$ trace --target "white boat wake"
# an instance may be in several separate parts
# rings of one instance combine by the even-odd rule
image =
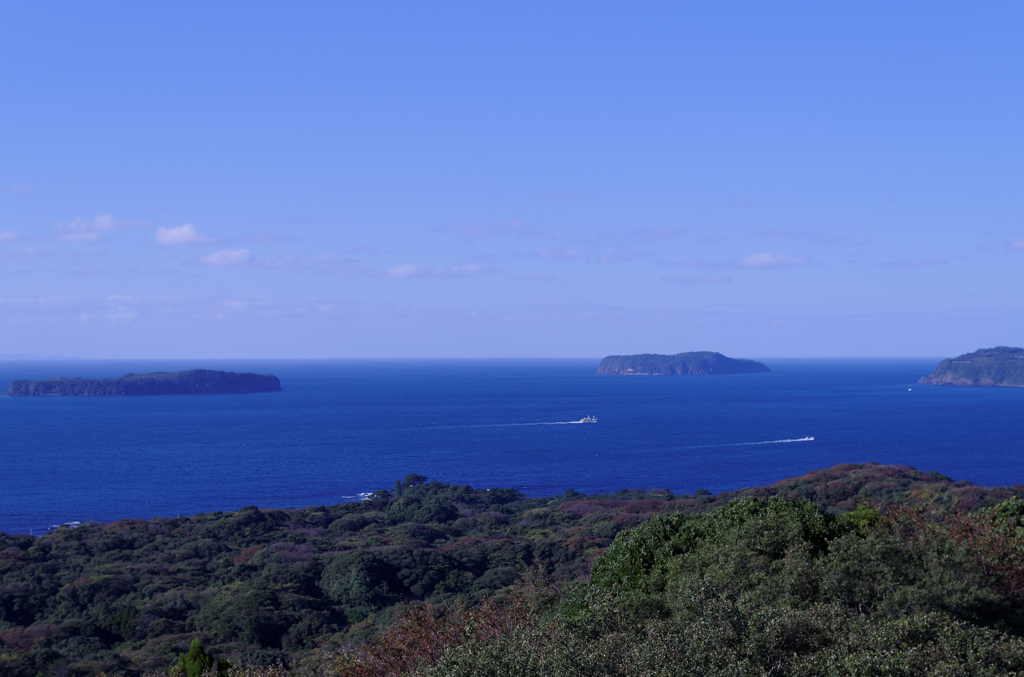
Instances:
[[[575,425],[587,423],[597,423],[596,419],[591,420],[583,419],[582,420],[553,422],[537,422],[515,423],[476,424],[429,426],[428,429],[463,428],[509,427],[543,426],[558,425]]]
[[[775,444],[794,443],[814,441],[815,439],[812,435],[808,437],[776,440],[749,442],[741,442],[697,445],[682,447],[680,449],[697,449],[716,448],[736,446],[753,446]]]
[[[790,443],[810,441],[814,441],[814,437],[812,436],[801,438],[754,442],[733,443],[732,446],[747,445],[760,445],[771,444]]]
[[[459,427],[515,427],[534,426],[557,425],[574,425],[583,423],[583,421],[578,420],[577,421],[549,422],[512,423],[496,424],[481,424],[461,426]]]

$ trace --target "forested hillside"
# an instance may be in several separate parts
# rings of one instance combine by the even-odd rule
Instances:
[[[412,475],[367,501],[294,510],[243,508],[235,512],[62,527],[42,537],[0,535],[0,675],[23,676],[165,671],[197,636],[210,653],[239,665],[326,660],[338,671],[341,646],[358,656],[397,628],[416,626],[406,618],[396,625],[396,612],[425,601],[449,612],[428,614],[432,623],[452,623],[463,613],[492,614],[493,628],[505,627],[497,619],[517,608],[539,633],[568,632],[585,647],[604,636],[589,614],[598,607],[614,610],[622,600],[622,581],[604,574],[631,544],[660,532],[672,544],[671,529],[689,529],[686,515],[708,513],[761,515],[763,507],[806,499],[815,516],[821,535],[780,535],[763,571],[774,576],[797,549],[810,568],[800,574],[816,592],[794,609],[827,602],[818,571],[839,541],[852,548],[852,538],[873,538],[877,515],[866,504],[884,508],[897,504],[956,515],[990,515],[990,507],[1024,492],[1024,487],[989,489],[900,466],[850,463],[772,485],[714,496],[705,491],[678,497],[665,490],[624,490],[612,495],[587,496],[568,490],[560,497],[528,498],[511,489],[476,490]],[[702,562],[722,561],[723,554],[702,551],[689,565],[671,558],[688,551],[653,543],[646,572],[663,583],[646,584],[631,611],[614,611],[615,618],[634,618],[636,628],[699,616],[678,611],[682,583],[668,584],[669,574],[694,585]],[[972,573],[963,580],[985,593],[963,593],[973,616],[965,612],[954,618],[1017,636],[1017,593],[1005,593],[1002,580]],[[878,557],[901,570],[925,561],[920,554],[903,554],[898,534]],[[761,574],[718,568],[715,585],[748,589]],[[706,519],[701,542],[732,548],[724,522]],[[556,622],[542,606],[565,606]],[[577,587],[606,550],[587,586]],[[834,517],[862,505],[855,518]],[[957,561],[974,562],[975,555],[962,551]],[[760,592],[758,599],[766,605],[776,593]],[[895,609],[901,597],[883,603]],[[740,606],[727,613],[748,614]]]

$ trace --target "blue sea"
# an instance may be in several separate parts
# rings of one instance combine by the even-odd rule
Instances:
[[[478,488],[514,487],[531,496],[555,495],[571,488],[587,493],[613,492],[623,488],[720,491],[765,484],[843,462],[899,463],[990,486],[1024,483],[1024,388],[957,388],[916,385],[918,378],[931,372],[940,359],[764,359],[772,373],[707,377],[632,377],[596,375],[599,359],[495,360],[302,360],[0,361],[0,393],[16,378],[39,379],[57,376],[114,377],[129,373],[205,368],[276,374],[284,392],[259,394],[109,398],[33,398],[0,396],[0,532],[37,534],[62,522],[196,514],[251,505],[288,508],[358,500],[360,494],[390,487],[409,472]],[[598,423],[573,423],[591,414]]]

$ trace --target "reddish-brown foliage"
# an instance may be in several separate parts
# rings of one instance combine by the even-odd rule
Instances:
[[[0,647],[15,651],[32,649],[33,643],[39,640],[44,640],[60,633],[56,624],[41,624],[22,628],[16,628],[0,632]]]
[[[127,518],[114,522],[113,522],[106,526],[106,530],[114,532],[119,531],[129,531],[134,528],[147,524],[147,521],[139,518]]]
[[[1024,539],[1015,525],[1009,524],[993,513],[987,511],[973,514],[956,514],[949,519],[947,527],[952,537],[957,541],[967,546],[999,592],[1016,601],[1024,600]]]
[[[245,563],[254,557],[259,551],[263,549],[261,546],[253,546],[243,549],[233,560],[233,564],[237,565]]]
[[[937,511],[905,506],[895,506],[889,510],[886,516],[896,533],[906,540],[926,538],[946,538],[967,548],[971,555],[982,567],[982,571],[999,593],[1015,601],[1024,601],[1024,532],[1010,521],[994,512],[984,511],[971,513]]]
[[[338,663],[339,677],[396,677],[422,666],[434,666],[446,651],[470,641],[486,641],[490,638],[506,635],[529,620],[530,612],[523,595],[517,592],[509,595],[500,601],[493,598],[486,599],[475,608],[441,606],[426,604],[412,607],[400,614],[391,628],[367,642],[354,654],[345,655]]]
[[[9,570],[15,570],[32,561],[32,558],[26,552],[17,548],[12,547],[0,550],[0,575]]]
[[[589,515],[612,506],[608,506],[596,501],[572,501],[561,504],[558,509],[568,512],[574,512],[581,515]]]
[[[638,514],[660,512],[666,505],[665,501],[653,499],[643,499],[631,501],[622,508],[623,512]]]
[[[639,517],[637,515],[628,513],[621,513],[612,518],[613,523],[622,528],[628,528],[634,526],[639,521]]]

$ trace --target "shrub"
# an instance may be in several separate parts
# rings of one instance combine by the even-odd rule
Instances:
[[[231,664],[225,660],[215,660],[213,656],[206,652],[197,636],[192,641],[188,652],[180,655],[179,662],[169,670],[169,676],[174,677],[205,677],[210,669],[215,669],[218,677],[227,677]]]

